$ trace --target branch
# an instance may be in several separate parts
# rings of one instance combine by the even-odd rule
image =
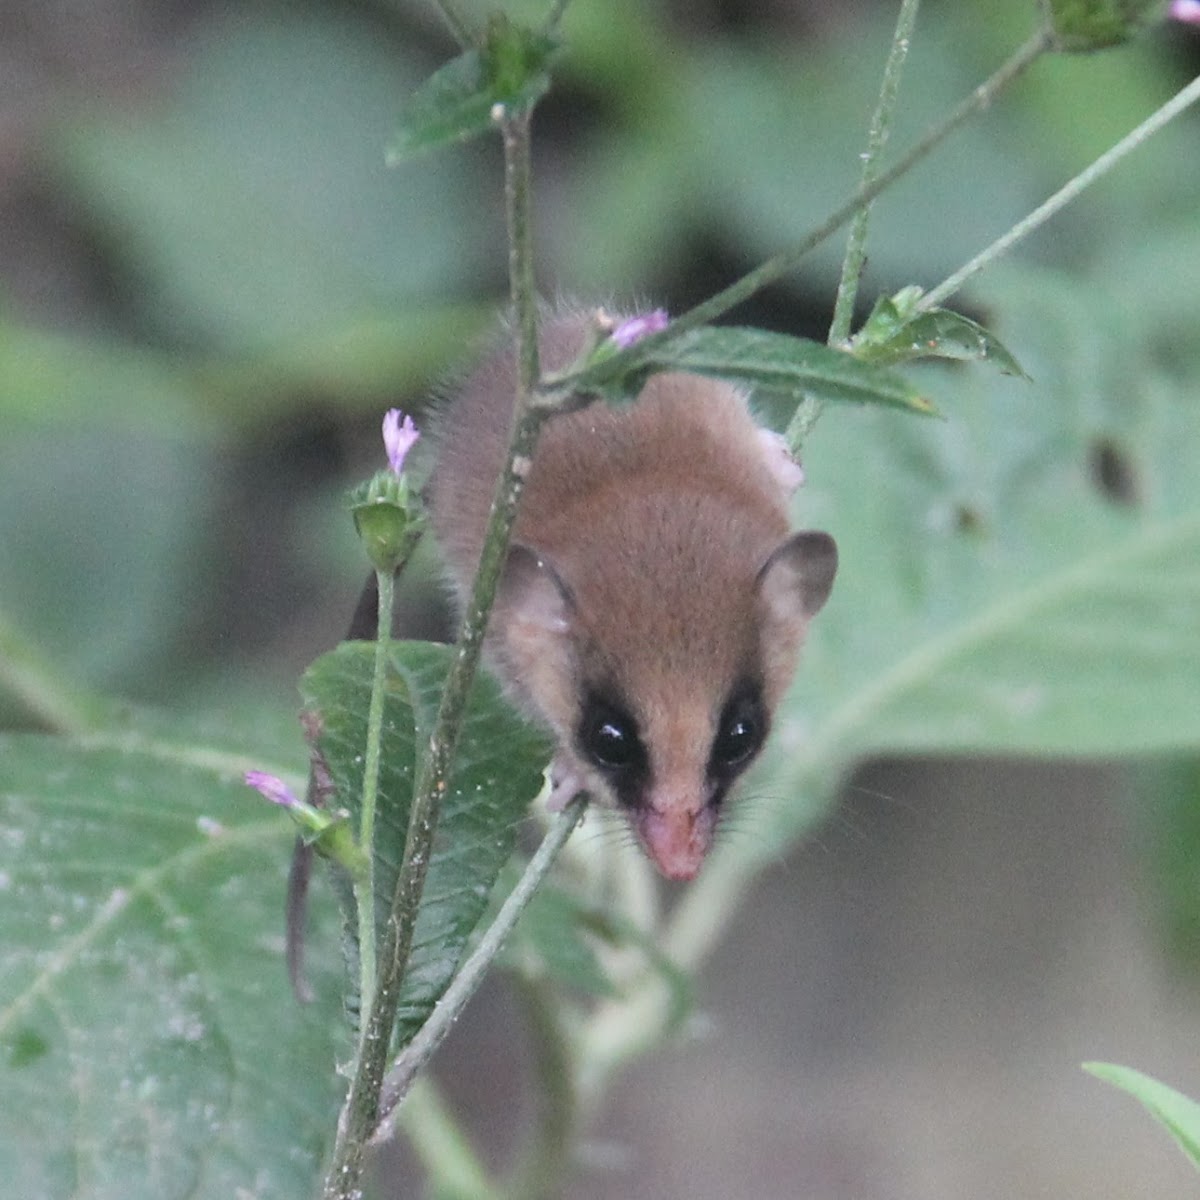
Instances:
[[[466,705],[480,657],[489,614],[502,570],[525,479],[513,463],[531,458],[541,424],[529,401],[539,374],[530,225],[530,109],[496,114],[504,141],[511,294],[516,313],[517,389],[507,463],[496,486],[481,559],[457,642],[458,651],[449,672],[428,747],[415,784],[404,857],[378,952],[378,981],[361,1039],[361,1050],[339,1124],[338,1137],[325,1186],[325,1200],[358,1200],[366,1146],[378,1127],[382,1089],[395,1018],[442,797],[445,792]]]
[[[580,796],[572,800],[559,815],[528,864],[522,876],[475,949],[462,966],[434,1011],[411,1042],[398,1057],[386,1080],[380,1115],[380,1126],[374,1140],[382,1141],[390,1137],[393,1114],[418,1075],[441,1044],[474,994],[530,900],[583,815],[586,799]]]
[[[1197,77],[1123,139],[1070,181],[1010,230],[924,296],[918,303],[918,309],[927,310],[936,307],[956,292],[969,280],[1051,218],[1092,184],[1104,176],[1124,158],[1200,98],[1200,77]]]

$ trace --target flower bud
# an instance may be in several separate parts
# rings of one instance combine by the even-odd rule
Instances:
[[[611,336],[613,343],[621,350],[625,349],[645,337],[663,331],[670,321],[667,312],[661,308],[620,321],[612,331]]]
[[[378,572],[395,573],[411,554],[422,532],[421,511],[418,497],[413,493],[403,470],[405,458],[420,436],[411,419],[395,408],[386,413],[383,423],[383,438],[390,468],[378,472],[371,480],[355,489],[349,498],[356,528],[372,564]]]
[[[1042,0],[1043,13],[1055,40],[1052,48],[1064,52],[1088,52],[1116,46],[1135,36],[1152,17],[1159,6],[1158,0]]]
[[[261,771],[247,771],[244,775],[244,782],[270,801],[286,809],[301,830],[301,836],[305,842],[315,846],[319,853],[337,862],[357,877],[365,869],[365,856],[355,841],[348,824],[349,814],[343,810],[333,812],[319,808],[298,799],[283,781],[277,777]]]

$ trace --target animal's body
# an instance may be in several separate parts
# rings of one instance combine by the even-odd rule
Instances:
[[[775,436],[756,426],[743,395],[726,382],[668,372],[652,376],[635,402],[620,408],[599,402],[547,421],[534,455],[488,637],[488,660],[521,705],[551,728],[559,744],[555,775],[560,792],[582,789],[625,812],[652,861],[670,878],[693,878],[712,844],[718,811],[731,784],[758,754],[793,672],[809,620],[827,599],[836,569],[836,545],[826,533],[790,533],[788,500],[800,475]],[[505,342],[468,375],[444,406],[434,431],[438,458],[427,492],[431,519],[455,586],[462,597],[478,564],[487,515],[507,446],[515,389],[513,349]],[[555,312],[544,319],[539,347],[544,372],[562,369],[576,358],[595,329],[595,314]]]

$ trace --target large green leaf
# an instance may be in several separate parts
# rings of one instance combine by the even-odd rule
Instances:
[[[843,569],[829,606],[819,617],[794,697],[794,714],[807,713],[808,737],[778,764],[780,779],[795,783],[870,753],[905,752],[1085,755],[1135,755],[1200,746],[1200,478],[1200,412],[1180,395],[1127,386],[1133,344],[1113,349],[1111,379],[1096,358],[1090,380],[1074,375],[1039,299],[1040,282],[1031,284],[1015,327],[1039,386],[964,373],[952,423],[906,423],[869,410],[825,421],[806,462],[813,491],[802,499],[806,519],[828,524],[841,542]],[[1106,494],[1095,460],[1101,445],[1118,454],[1132,480],[1133,498]]]
[[[331,955],[316,956],[316,1003],[301,1008],[290,995],[283,961],[282,910],[291,825],[241,784],[240,770],[254,761],[225,753],[220,746],[133,734],[93,736],[80,744],[27,735],[0,739],[0,1078],[0,1172],[6,1196],[98,1200],[227,1200],[234,1196],[286,1200],[311,1193],[336,1112],[335,1035],[339,989]]]
[[[478,677],[463,729],[460,754],[443,804],[398,1013],[397,1038],[402,1045],[415,1033],[453,977],[468,937],[486,909],[492,886],[514,848],[521,818],[542,785],[542,771],[551,754],[546,738],[514,714],[490,676]],[[386,681],[383,750],[376,821],[375,882],[377,937],[387,921],[405,841],[417,751],[426,745],[453,648],[428,643],[400,642],[391,646]],[[375,644],[347,643],[317,661],[306,673],[302,687],[307,707],[319,715],[318,749],[334,783],[335,802],[358,815]]]

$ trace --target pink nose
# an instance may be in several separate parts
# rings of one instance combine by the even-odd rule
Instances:
[[[690,880],[695,878],[712,843],[713,819],[711,811],[707,808],[664,807],[648,808],[637,817],[637,830],[648,856],[665,877],[675,880]]]

